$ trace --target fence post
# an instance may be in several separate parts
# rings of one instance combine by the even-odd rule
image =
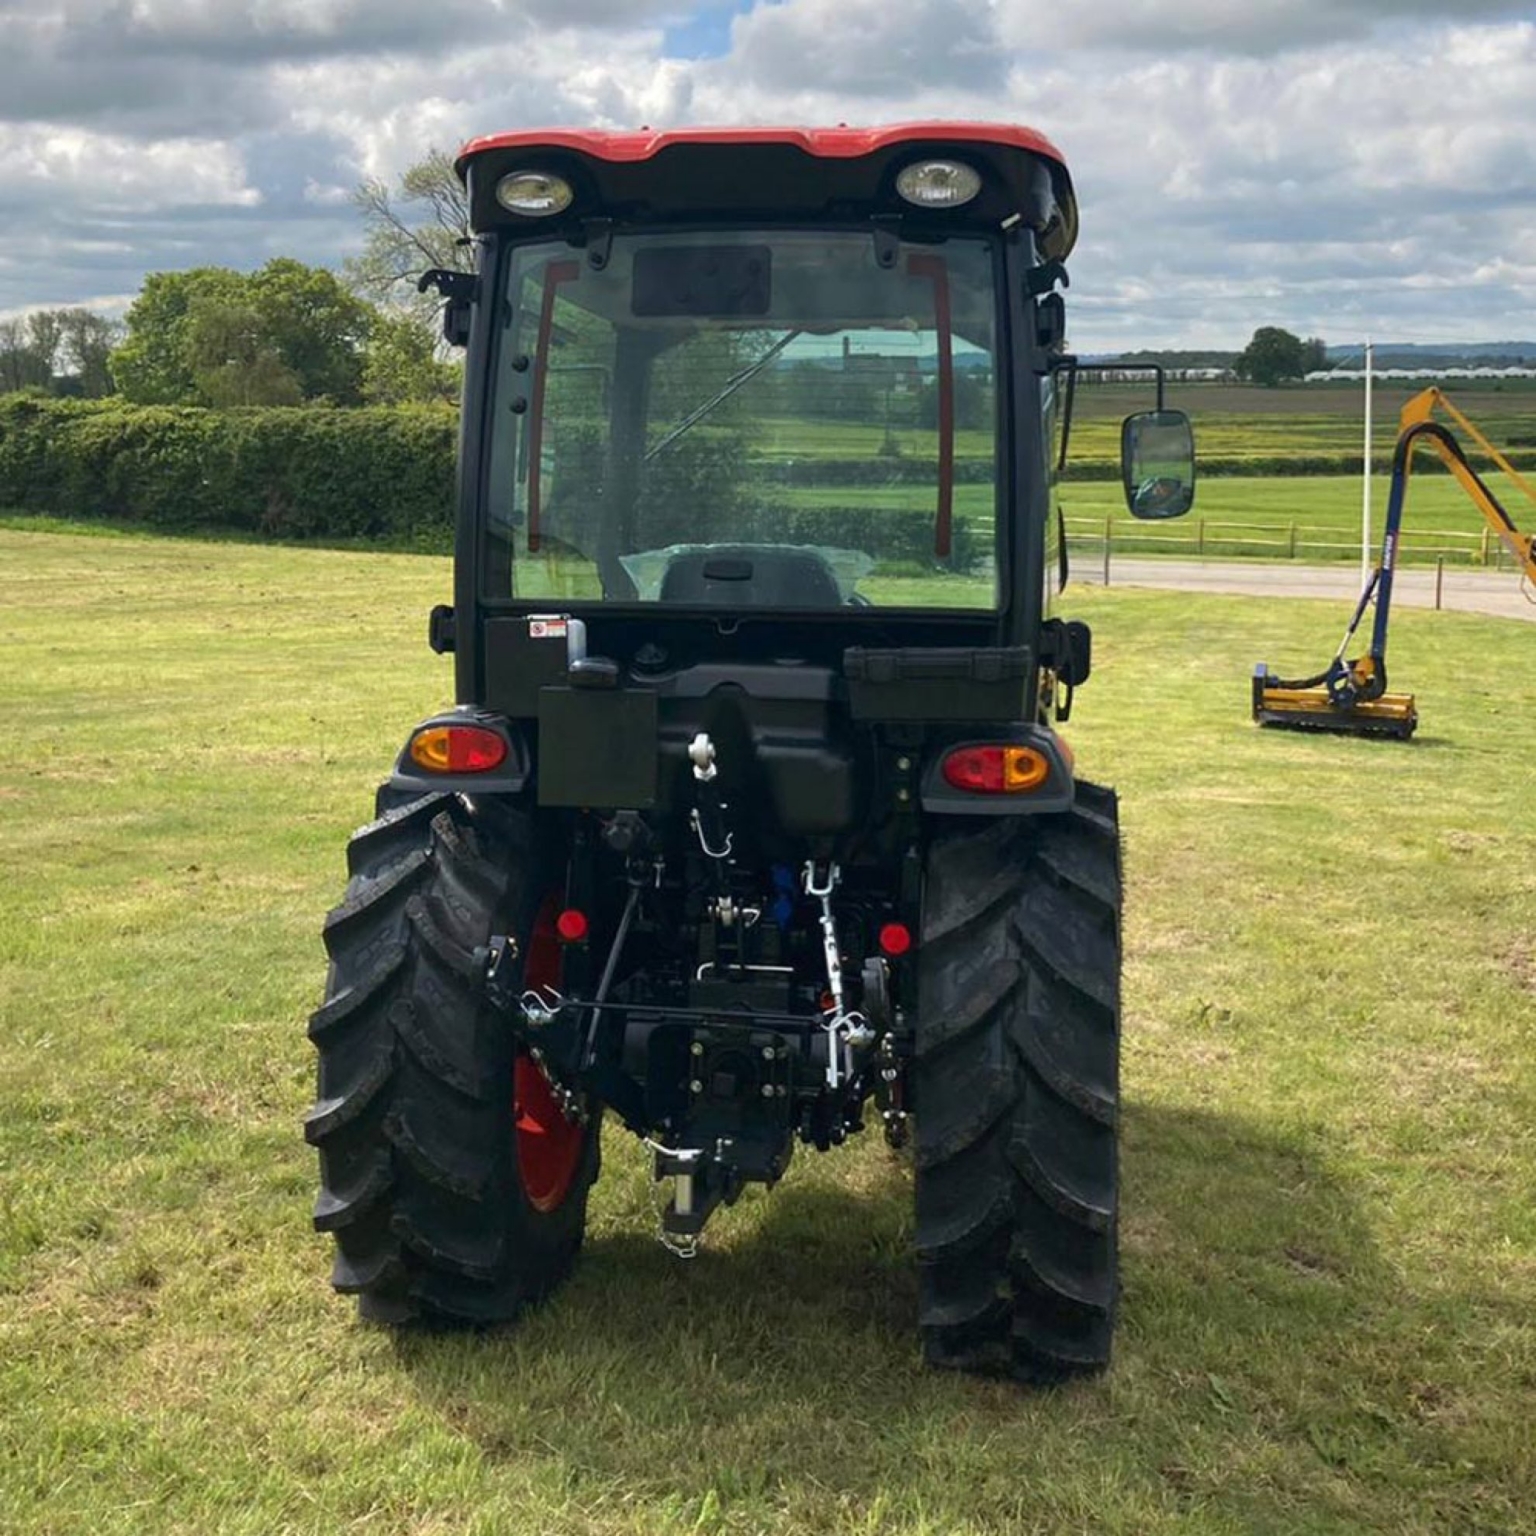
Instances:
[[[1438,612],[1442,607],[1442,602],[1444,567],[1444,555],[1438,555],[1436,565],[1435,598],[1435,608]]]
[[[1490,530],[1486,525],[1481,532],[1481,543],[1480,564],[1485,567],[1488,563]]]
[[[1289,558],[1293,559],[1296,557],[1297,541],[1297,524],[1293,521],[1290,525],[1289,552]]]
[[[1197,553],[1203,556],[1205,545],[1205,521],[1203,517],[1197,521]]]
[[[1112,517],[1106,517],[1103,544],[1103,585],[1107,588],[1110,584],[1112,531],[1113,523]]]

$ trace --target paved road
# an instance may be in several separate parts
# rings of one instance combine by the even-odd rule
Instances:
[[[1359,596],[1359,573],[1356,565],[1302,566],[1277,562],[1255,563],[1122,558],[1111,559],[1110,585],[1147,587],[1266,597],[1301,597],[1337,600],[1346,605]],[[1536,601],[1516,572],[1445,570],[1441,600],[1442,608],[1536,622]],[[1398,570],[1394,584],[1394,604],[1434,608],[1436,571],[1414,567]],[[1102,560],[1078,550],[1072,560],[1072,579],[1097,584],[1104,579]]]

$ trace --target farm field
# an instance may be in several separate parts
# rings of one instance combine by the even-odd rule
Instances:
[[[1238,476],[1197,479],[1196,506],[1186,517],[1161,524],[1139,522],[1128,514],[1118,482],[1068,482],[1061,487],[1060,498],[1073,544],[1097,547],[1110,520],[1112,546],[1127,553],[1214,557],[1266,557],[1304,561],[1359,560],[1362,488],[1359,476]],[[1408,487],[1401,528],[1400,556],[1404,563],[1432,563],[1440,556],[1450,564],[1497,567],[1514,571],[1514,564],[1496,536],[1484,534],[1486,521],[1462,488],[1447,474],[1416,475]],[[1524,532],[1536,532],[1536,508],[1505,475],[1490,472],[1486,483]],[[1382,473],[1373,479],[1372,556],[1378,556],[1387,513],[1389,477]],[[1536,485],[1536,476],[1526,475],[1527,484]]]
[[[1239,384],[1168,383],[1167,405],[1187,411],[1195,422],[1199,455],[1213,460],[1353,458],[1357,463],[1363,450],[1363,385],[1266,388]],[[1143,385],[1081,383],[1076,395],[1069,457],[1073,464],[1118,464],[1120,421],[1129,413],[1152,408],[1155,396],[1151,377]],[[1445,392],[1502,450],[1536,449],[1536,382],[1511,381],[1492,388],[1482,383],[1458,389],[1452,380]],[[875,454],[883,434],[879,428],[824,419],[811,424],[770,419],[764,423],[763,441],[770,447],[777,436],[792,442],[797,456],[815,458],[867,458]],[[1373,452],[1386,463],[1402,405],[1422,387],[1378,383],[1373,394]],[[899,447],[914,458],[932,460],[936,434],[899,423],[892,432]],[[990,435],[962,428],[956,432],[956,456],[960,461],[990,452]]]
[[[1195,509],[1182,519],[1150,523],[1129,516],[1119,480],[1067,481],[1059,489],[1072,545],[1091,551],[1101,545],[1107,520],[1113,547],[1126,553],[1216,557],[1267,557],[1315,561],[1359,559],[1362,490],[1359,476],[1324,475],[1199,477]],[[1401,553],[1406,562],[1433,562],[1438,555],[1460,565],[1499,564],[1501,546],[1497,538],[1482,536],[1486,523],[1463,489],[1448,475],[1427,474],[1411,481],[1403,518]],[[840,487],[834,490],[775,489],[775,498],[796,507],[831,506],[931,513],[935,498],[931,487]],[[955,488],[955,515],[978,529],[989,529],[994,509],[991,487],[961,484]],[[1524,531],[1536,531],[1536,508],[1504,474],[1490,473],[1487,483]],[[1373,552],[1377,552],[1386,517],[1389,477],[1381,473],[1373,481]]]
[[[1268,388],[1241,384],[1168,383],[1167,405],[1187,411],[1195,421],[1198,451],[1209,458],[1359,456],[1363,448],[1363,384]],[[1460,386],[1453,379],[1444,388],[1449,398],[1503,450],[1536,448],[1536,381],[1508,381],[1495,386],[1470,381]],[[1145,385],[1083,385],[1078,390],[1074,414],[1073,457],[1117,459],[1119,422],[1127,413],[1150,408],[1154,391],[1150,381]],[[1400,408],[1424,385],[1376,381],[1373,394],[1373,450],[1383,457],[1390,449]]]
[[[308,1229],[315,1168],[298,1130],[313,1084],[304,1023],[323,979],[319,921],[342,887],[344,842],[410,725],[451,695],[450,666],[424,646],[426,608],[451,596],[448,562],[424,557],[41,531],[2,526],[0,866],[0,1530],[20,1536],[138,1533],[901,1533],[1509,1533],[1536,1529],[1536,1043],[1536,836],[1528,804],[1536,689],[1529,626],[1408,610],[1393,616],[1395,673],[1419,695],[1421,735],[1409,745],[1256,732],[1247,719],[1247,657],[1315,658],[1336,640],[1336,606],[1072,588],[1066,611],[1093,622],[1095,670],[1068,729],[1082,772],[1120,787],[1128,884],[1123,1312],[1117,1363],[1107,1379],[1041,1395],[919,1369],[907,1165],[874,1140],[837,1156],[802,1154],[779,1190],[720,1213],[698,1262],[680,1266],[657,1245],[644,1152],[610,1133],[585,1256],[572,1284],[514,1333],[394,1339],[360,1325],[327,1287],[328,1247]]]

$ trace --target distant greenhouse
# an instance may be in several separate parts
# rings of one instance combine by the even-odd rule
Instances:
[[[1491,382],[1520,379],[1536,379],[1536,368],[1523,366],[1495,367],[1468,367],[1453,366],[1440,368],[1376,368],[1371,375],[1375,381],[1428,382],[1448,380]],[[1344,381],[1363,381],[1366,377],[1364,369],[1314,370],[1305,375],[1305,383],[1322,383]]]

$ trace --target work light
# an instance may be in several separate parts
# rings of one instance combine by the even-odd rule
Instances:
[[[957,161],[940,159],[920,162],[907,166],[896,177],[896,190],[903,199],[918,206],[930,208],[949,208],[961,206],[973,199],[981,189],[981,177],[973,167]]]
[[[529,217],[543,217],[559,214],[569,207],[573,199],[573,189],[567,181],[552,173],[535,170],[510,172],[499,180],[496,187],[496,199],[509,211]]]

